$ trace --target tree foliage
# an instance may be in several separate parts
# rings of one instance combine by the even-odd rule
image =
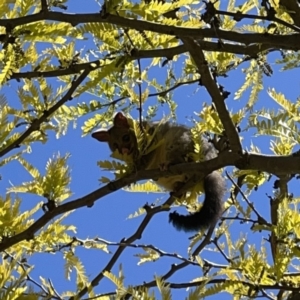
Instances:
[[[198,299],[219,294],[230,295],[235,299],[246,299],[262,297],[269,299],[295,299],[300,293],[299,246],[300,232],[299,198],[290,191],[300,172],[300,157],[295,148],[299,143],[299,99],[289,99],[278,84],[267,89],[265,82],[281,70],[282,76],[299,68],[300,8],[297,0],[229,1],[132,1],[106,0],[92,13],[73,12],[67,0],[2,0],[0,4],[0,86],[0,154],[2,171],[14,170],[0,194],[0,299],[175,299],[179,290],[186,289],[185,299]],[[109,160],[99,154],[98,167],[115,172],[115,177],[105,172],[100,177],[101,187],[77,199],[72,193],[69,160],[70,154],[51,153],[45,167],[35,162],[39,154],[35,145],[42,144],[42,150],[71,132],[81,123],[82,144],[95,128],[109,126],[116,111],[122,111],[134,117],[136,130],[142,117],[148,120],[158,118],[163,112],[176,119],[182,107],[175,96],[186,85],[196,95],[207,90],[206,99],[194,116],[192,105],[190,113],[194,133],[209,134],[219,151],[218,157],[209,161],[172,166],[167,170],[136,170],[120,156]],[[157,220],[153,217],[174,207],[187,205],[192,210],[196,200],[178,201],[175,192],[164,201],[157,201],[150,205],[142,202],[127,218],[140,221],[133,233],[117,242],[90,235],[80,236],[81,223],[72,223],[72,215],[82,213],[84,207],[95,210],[95,203],[118,190],[149,193],[162,192],[149,178],[185,172],[199,172],[203,175],[221,168],[225,168],[228,191],[223,215],[216,227],[191,237],[185,255],[177,254],[176,247],[182,235],[174,241],[173,252],[165,251],[153,242],[147,243],[143,238],[148,227]],[[123,269],[125,252],[132,248],[136,249],[137,266],[132,265],[132,272],[149,264],[164,263],[162,272],[149,274],[153,280],[141,278],[139,283],[126,281],[129,271]],[[64,275],[63,281],[58,284],[55,279],[38,275],[52,254],[63,259],[64,265],[55,269]],[[105,266],[92,272],[83,263],[85,257],[96,252],[105,254]],[[244,77],[241,85],[231,92],[226,85],[226,77]],[[173,276],[189,273],[195,267],[198,275],[186,281],[174,281]],[[255,196],[258,189],[261,198],[265,198],[263,213]],[[24,178],[19,185],[9,183],[20,173]],[[271,152],[265,151],[257,138],[263,137]],[[113,284],[111,290],[102,289],[102,283],[106,280]],[[73,164],[74,176],[84,176]],[[44,255],[36,266],[30,260]],[[196,144],[195,155],[201,153]],[[80,147],[78,141],[72,146]]]

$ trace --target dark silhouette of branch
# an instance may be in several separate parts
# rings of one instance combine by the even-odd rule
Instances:
[[[281,283],[271,284],[269,285],[265,284],[253,283],[246,281],[239,280],[238,282],[246,286],[248,286],[256,290],[257,289],[266,289],[270,290],[275,289],[282,289],[283,287]],[[205,280],[201,280],[201,281],[190,282],[186,283],[170,283],[166,282],[166,284],[170,286],[170,288],[184,288],[193,287],[199,286],[205,282]],[[225,282],[237,282],[225,279],[214,279],[207,282],[210,284],[220,283]],[[290,291],[300,291],[300,287],[295,287],[287,285],[284,285],[284,289]]]
[[[25,78],[29,79],[33,78],[42,77],[47,78],[64,76],[69,75],[73,75],[78,74],[82,71],[89,69],[91,70],[95,70],[106,65],[102,64],[101,65],[101,60],[96,60],[86,63],[77,64],[73,64],[69,67],[64,69],[59,69],[48,71],[35,71],[23,72],[13,73],[10,79],[18,79]]]
[[[196,65],[201,76],[201,82],[205,87],[210,95],[215,106],[226,133],[226,135],[229,140],[230,145],[231,149],[238,153],[242,153],[242,147],[240,141],[239,136],[228,111],[225,104],[225,100],[219,88],[210,71],[206,62],[204,54],[200,46],[191,39],[189,38],[182,38],[182,40],[188,49],[190,54],[194,61]]]
[[[159,176],[167,176],[173,174],[178,174],[183,172],[182,166],[185,169],[191,167],[190,163],[186,164],[181,164],[181,168],[177,166],[170,166],[168,171],[161,171],[160,169],[135,172],[120,179],[113,181],[106,185],[83,197],[63,204],[59,206],[55,207],[48,211],[34,223],[22,232],[10,237],[6,237],[2,243],[0,243],[0,252],[25,239],[28,240],[34,238],[34,234],[52,219],[61,214],[85,206],[89,207],[93,206],[94,202],[105,196],[114,192],[128,185],[140,180],[155,178]],[[221,161],[211,160],[212,161],[202,162],[206,164],[202,168],[198,168],[199,173],[208,173],[212,172],[211,167],[218,169],[222,167]],[[209,166],[207,166],[206,162],[210,162]]]
[[[149,244],[126,244],[126,247],[133,248],[146,248],[151,249],[158,253],[162,258],[163,256],[175,258],[182,261],[187,262],[192,265],[199,266],[198,263],[195,262],[180,255],[176,253],[169,253],[160,249],[157,247],[153,245]],[[110,246],[121,246],[125,243],[122,243],[110,242],[100,238],[96,238],[95,240],[103,243]]]
[[[299,50],[300,46],[298,42],[300,34],[276,35],[261,33],[242,33],[223,30],[215,28],[205,28],[201,29],[187,28],[183,28],[175,26],[166,26],[162,24],[158,24],[151,22],[133,19],[125,18],[117,15],[96,13],[84,14],[70,14],[58,12],[48,11],[46,12],[39,12],[39,13],[12,19],[0,19],[0,26],[13,28],[19,26],[32,23],[46,20],[51,21],[65,22],[69,23],[73,26],[83,23],[105,23],[114,24],[126,28],[130,28],[139,31],[150,31],[173,36],[179,36],[182,38],[191,38],[195,39],[212,38],[220,39],[247,45],[255,44],[268,45],[271,47],[278,48],[287,47],[284,49]]]
[[[238,190],[242,197],[255,214],[258,220],[258,223],[264,225],[270,225],[262,216],[256,209],[254,205],[249,200],[240,188],[226,171],[226,174],[229,179],[236,189]]]
[[[198,80],[189,80],[191,81],[179,82],[177,83],[173,86],[168,89],[156,93],[152,93],[148,95],[148,98],[153,97],[159,96],[163,96],[170,92],[170,91],[174,90],[179,87],[183,85],[186,85],[200,81]],[[127,98],[129,98],[129,96],[124,96],[117,99],[116,99],[111,102],[104,104],[103,104],[101,108],[109,106],[111,106],[115,105],[119,102]]]
[[[290,179],[289,176],[286,176],[282,175],[284,176],[280,176],[279,175],[280,179],[278,183],[279,192],[274,199],[270,199],[271,215],[271,221],[273,226],[277,226],[279,218],[280,213],[279,212],[279,207],[283,200],[288,197],[288,187],[287,183]],[[275,264],[276,261],[277,254],[279,243],[278,236],[276,235],[274,231],[271,231],[270,241],[272,257]]]
[[[240,223],[247,223],[258,224],[258,221],[253,219],[246,218],[240,217],[237,215],[233,217],[223,217],[220,219],[225,220],[233,220],[240,221]],[[269,223],[266,224],[269,226],[271,226],[271,224]]]
[[[215,240],[211,242],[213,242],[213,243],[219,251],[219,252],[228,263],[232,263],[233,262],[231,258],[227,256],[220,246],[219,245],[217,241]]]
[[[47,0],[41,0],[41,10],[44,12],[48,11],[48,7]]]
[[[233,20],[239,21],[243,19],[250,19],[259,20],[273,21],[284,26],[289,28],[295,31],[300,33],[300,29],[299,27],[289,23],[274,16],[270,19],[270,17],[268,16],[261,16],[249,14],[244,14],[240,12],[233,12],[218,10],[216,8],[215,12],[216,14],[223,15],[231,16],[235,19]]]
[[[94,203],[94,202],[111,193],[125,186],[140,180],[169,176],[175,174],[190,173],[194,174],[197,173],[205,175],[210,173],[215,170],[228,166],[236,166],[237,168],[251,170],[258,170],[275,174],[281,174],[300,173],[300,157],[289,155],[291,156],[272,156],[253,154],[243,154],[243,155],[232,152],[223,152],[216,158],[211,160],[198,163],[187,163],[170,166],[168,171],[161,171],[160,169],[152,170],[143,170],[126,176],[110,183],[81,198],[65,203],[48,211],[34,223],[22,232],[10,237],[6,237],[0,245],[0,252],[26,239],[28,240],[34,238],[34,234],[52,219],[61,214],[84,206],[91,207]]]
[[[58,68],[54,70],[48,71],[36,71],[20,72],[14,73],[10,76],[9,80],[26,78],[28,79],[41,77],[46,78],[58,77],[62,76],[79,74],[81,71],[86,69],[93,65],[93,70],[100,68],[105,66],[102,59],[84,63],[73,64],[67,68]],[[246,46],[234,44],[230,44],[222,43],[221,47],[220,44],[216,42],[211,42],[200,40],[199,39],[198,43],[204,51],[214,51],[226,53],[231,53],[243,55],[250,57],[256,57],[259,53],[267,51],[272,52],[280,50],[271,48],[268,44],[264,45],[252,45]],[[182,54],[188,51],[187,47],[184,45],[180,45],[180,46],[163,49],[145,50],[135,50],[130,53],[130,57],[127,57],[128,61],[132,57],[132,60],[137,59],[149,58],[162,57],[171,58],[176,55]],[[281,46],[281,49],[290,49],[290,46]]]

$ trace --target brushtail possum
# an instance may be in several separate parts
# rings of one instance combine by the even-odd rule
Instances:
[[[192,136],[191,130],[183,125],[175,124],[168,122],[159,123],[155,122],[143,122],[143,126],[146,133],[154,136],[148,148],[151,150],[139,153],[137,138],[129,120],[123,113],[119,112],[114,116],[113,125],[109,130],[100,130],[92,133],[92,137],[101,142],[107,142],[112,152],[117,151],[121,154],[126,154],[133,157],[134,160],[139,157],[139,169],[153,169],[186,162],[189,155],[194,152],[194,142]],[[203,185],[205,194],[205,198],[202,206],[200,210],[194,213],[187,215],[181,215],[176,212],[170,213],[169,220],[176,229],[188,232],[206,228],[215,223],[222,213],[222,200],[225,190],[225,184],[221,175],[218,171],[214,171],[203,178],[198,178],[203,181]],[[158,178],[157,183],[167,190],[174,191],[185,183],[192,176],[197,178],[196,174],[185,174],[166,177]],[[204,138],[200,138],[201,149],[203,156],[203,160],[208,160],[216,157],[216,149]],[[157,147],[153,147],[153,143],[157,143]]]

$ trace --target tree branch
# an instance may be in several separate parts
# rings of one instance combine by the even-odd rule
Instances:
[[[300,27],[300,9],[299,4],[297,0],[280,0],[279,3],[281,5],[284,7],[285,7],[286,11],[292,19],[297,26]]]
[[[77,74],[93,65],[93,70],[103,67],[105,59],[100,59],[85,63],[73,64],[67,68],[62,69],[58,68],[54,70],[46,71],[34,71],[13,73],[8,80],[26,78],[28,79],[41,77],[45,78],[60,77],[60,76],[73,75]],[[269,44],[263,45],[251,45],[247,46],[241,45],[235,45],[228,43],[223,42],[221,47],[219,43],[200,40],[196,42],[201,46],[202,50],[206,51],[237,54],[252,57],[256,57],[259,53],[267,51],[271,52],[280,50],[271,48]],[[187,47],[184,44],[179,46],[173,47],[165,49],[143,50],[135,50],[130,53],[132,59],[140,59],[147,58],[164,57],[170,59],[174,56],[182,54],[188,51]],[[290,47],[285,45],[280,49],[290,49]],[[131,58],[127,56],[128,61]]]
[[[25,72],[13,73],[10,79],[18,79],[25,78],[29,79],[41,77],[46,78],[58,77],[62,76],[79,74],[82,71],[90,69],[91,72],[91,70],[95,70],[101,67],[105,67],[105,64],[100,64],[104,61],[102,60],[97,60],[89,62],[78,64],[73,64],[69,67],[64,69],[59,69],[48,71],[33,71]]]
[[[273,16],[271,20],[269,16],[261,16],[249,14],[244,14],[239,11],[237,12],[223,11],[219,10],[215,10],[215,13],[221,15],[225,15],[233,17],[235,21],[239,21],[246,18],[247,19],[262,20],[271,21],[275,22],[291,29],[297,32],[300,32],[300,28],[299,27],[282,20],[274,16]]]
[[[225,130],[227,138],[229,139],[231,149],[236,152],[242,153],[242,147],[240,141],[239,136],[226,107],[224,98],[208,67],[203,51],[199,45],[195,43],[192,39],[188,38],[182,38],[182,40],[188,49],[190,54],[194,61],[196,65],[201,76],[201,82],[206,88],[212,99]]]
[[[83,197],[63,204],[48,211],[34,223],[22,232],[7,238],[0,244],[0,252],[26,239],[28,240],[34,238],[34,234],[52,219],[61,214],[85,206],[90,207],[98,200],[107,195],[112,193],[121,188],[140,180],[162,177],[186,173],[191,173],[208,174],[215,170],[228,166],[235,166],[240,169],[252,170],[257,170],[275,174],[295,174],[300,173],[300,157],[294,156],[272,156],[253,154],[239,154],[231,152],[222,152],[218,157],[211,160],[198,163],[185,163],[172,166],[166,172],[159,169],[153,170],[145,170],[139,171],[112,182]],[[167,201],[166,204],[171,205]]]
[[[41,8],[42,12],[44,12],[48,11],[48,7],[47,0],[41,0]]]
[[[105,23],[114,24],[126,28],[130,28],[139,31],[143,30],[156,32],[173,36],[179,36],[183,38],[191,38],[195,39],[212,38],[220,39],[247,45],[254,44],[269,45],[270,47],[283,48],[293,50],[299,50],[300,46],[297,41],[300,39],[300,34],[279,35],[275,35],[263,33],[240,33],[232,31],[228,31],[215,28],[204,28],[202,29],[186,28],[174,26],[168,26],[151,22],[126,18],[116,15],[109,14],[103,15],[99,13],[81,14],[69,14],[58,12],[47,11],[18,18],[6,19],[0,19],[0,26],[13,28],[19,26],[46,20],[51,21],[65,22],[75,26],[82,23]]]
[[[34,120],[27,130],[20,135],[18,139],[13,142],[1,151],[0,152],[0,157],[4,156],[6,154],[13,149],[17,148],[29,135],[35,131],[39,130],[40,126],[43,122],[46,122],[48,118],[66,102],[71,99],[72,99],[72,94],[88,75],[92,68],[93,67],[90,67],[85,70],[75,81],[73,81],[71,86],[67,93],[55,104],[48,110],[44,112],[40,118]]]
[[[176,253],[169,253],[160,249],[157,247],[153,245],[149,244],[130,244],[126,243],[126,247],[133,248],[140,248],[145,249],[143,248],[148,248],[157,252],[162,258],[163,256],[175,258],[185,262],[187,262],[192,265],[199,266],[199,264]],[[121,243],[111,242],[105,240],[101,238],[96,238],[95,240],[103,243],[107,245],[114,246],[120,246],[125,243]],[[224,266],[227,267],[229,266]]]

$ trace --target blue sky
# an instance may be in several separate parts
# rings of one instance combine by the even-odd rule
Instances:
[[[92,208],[81,208],[71,214],[64,222],[76,225],[77,229],[75,236],[81,239],[99,237],[112,242],[117,242],[132,235],[144,217],[127,220],[128,216],[147,203],[152,203],[158,200],[162,202],[167,198],[168,194],[152,194],[132,193],[121,191],[117,192],[98,200]],[[88,194],[99,187],[98,179],[102,176],[108,176],[96,165],[97,161],[110,158],[107,145],[99,143],[89,136],[82,137],[81,127],[86,118],[79,120],[76,129],[69,128],[67,134],[59,139],[55,138],[54,134],[49,134],[49,142],[45,145],[35,143],[32,147],[32,153],[25,155],[26,159],[36,166],[42,173],[49,157],[59,152],[63,155],[67,152],[71,154],[69,161],[72,179],[71,186],[73,194],[69,200],[73,200]],[[152,244],[164,251],[188,257],[187,250],[190,235],[182,232],[177,232],[168,222],[168,212],[163,212],[155,216],[145,230],[141,239],[136,244]],[[121,263],[125,274],[125,284],[135,285],[153,280],[154,275],[161,276],[168,272],[172,263],[179,263],[177,259],[164,257],[157,262],[144,264],[137,266],[138,259],[134,254],[143,253],[142,249],[128,248],[123,253],[111,272],[117,274]],[[273,77],[264,77],[264,89],[254,109],[265,107],[277,109],[278,105],[267,95],[266,89],[274,87],[276,91],[284,93],[288,99],[294,102],[299,94],[299,70],[281,72],[279,67],[274,64],[279,55],[271,54],[268,60],[274,71]],[[60,292],[75,288],[74,281],[68,282],[64,276],[62,253],[51,254],[41,253],[29,258],[28,263],[36,266],[30,275],[39,282],[39,276],[51,279],[56,289]],[[195,116],[193,112],[200,112],[203,103],[211,104],[210,97],[202,86],[193,85],[181,87],[175,91],[173,98],[178,104],[177,112],[178,122],[183,124],[190,125],[188,119]],[[91,280],[100,272],[112,256],[99,250],[85,249],[78,247],[75,253],[82,261],[85,266],[87,274]],[[229,110],[234,111],[246,105],[249,95],[248,91],[240,100],[234,100],[234,93],[243,83],[245,75],[240,68],[229,73],[227,78],[220,78],[219,82],[231,93],[226,102]],[[11,185],[18,185],[24,181],[30,180],[29,175],[16,161],[2,168],[0,187],[1,195],[6,194],[6,188]],[[250,199],[265,218],[269,221],[269,200],[266,194],[271,195],[274,179],[262,186],[258,191],[251,194]],[[250,230],[251,224],[240,224],[236,220],[230,230],[233,239],[237,239],[243,234],[248,238],[250,244],[254,243],[259,246],[268,233],[254,234]],[[245,124],[241,123],[243,146],[247,150],[252,142],[259,147],[263,153],[270,154],[268,137],[255,137],[252,132],[243,132]],[[175,283],[186,282],[202,275],[201,267],[191,266],[174,274],[168,281]],[[82,1],[74,0],[68,3],[69,8],[68,12],[92,12],[99,11],[99,7],[92,1],[86,0],[82,6]],[[208,246],[209,250],[202,251],[202,257],[219,264],[226,264],[224,258],[213,250],[213,246]],[[34,206],[42,198],[32,195],[20,195],[23,199],[22,208],[27,209]],[[94,291],[101,293],[114,291],[115,287],[109,280],[104,279]],[[14,104],[16,97],[16,83],[12,82],[10,87],[4,87],[2,91]],[[89,101],[96,98],[86,94],[72,100],[72,104]],[[185,289],[173,290],[173,299],[183,299],[187,294]],[[151,75],[163,83],[163,73],[160,67],[151,71]],[[169,113],[167,106],[161,106],[158,116]],[[296,179],[290,185],[292,191],[297,197]],[[109,250],[114,253],[118,247],[112,245]],[[184,208],[178,209],[181,213],[187,213]],[[249,66],[247,62],[242,65],[243,69]],[[143,61],[143,66],[147,66],[147,61]],[[225,294],[224,299],[232,298]],[[227,181],[228,189],[231,184]]]

